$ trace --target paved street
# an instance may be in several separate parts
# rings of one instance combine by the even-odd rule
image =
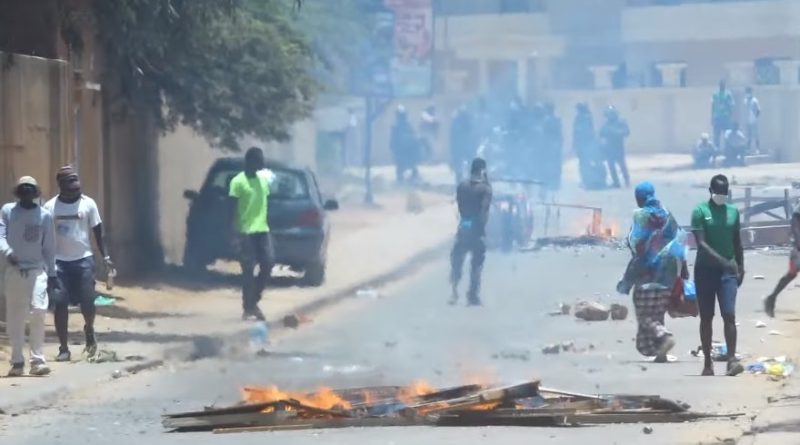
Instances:
[[[441,386],[473,381],[512,382],[540,377],[546,386],[584,392],[658,394],[690,403],[695,410],[752,413],[766,404],[766,397],[779,388],[761,376],[699,378],[700,363],[686,352],[697,346],[696,320],[668,321],[676,334],[678,363],[659,365],[644,362],[634,349],[635,321],[590,323],[547,315],[558,303],[598,297],[607,302],[628,300],[606,295],[616,282],[627,253],[611,249],[582,248],[533,253],[489,256],[486,272],[484,308],[451,307],[445,304],[447,264],[440,260],[415,277],[385,290],[383,298],[354,300],[317,315],[316,322],[294,334],[277,338],[275,348],[286,357],[260,359],[222,358],[179,364],[79,391],[56,402],[51,408],[33,411],[13,418],[1,418],[3,444],[37,444],[56,436],[59,443],[104,443],[113,437],[115,443],[188,443],[200,440],[221,443],[260,443],[273,439],[288,444],[312,443],[324,436],[327,443],[485,443],[492,439],[504,443],[530,443],[532,438],[567,444],[590,439],[598,443],[632,443],[641,439],[641,425],[567,429],[527,429],[507,428],[439,429],[424,428],[245,434],[225,436],[163,434],[160,413],[198,409],[211,404],[224,405],[237,402],[241,386],[252,384],[275,384],[288,389],[313,389],[321,384],[334,387],[408,383],[419,378]],[[747,416],[735,421],[719,421],[677,425],[657,425],[648,443],[712,443],[738,436],[751,418]],[[739,306],[742,350],[757,355],[780,352],[778,343],[753,327],[760,296],[772,282],[749,280]],[[785,260],[782,256],[751,252],[746,257],[751,270],[781,270]],[[574,339],[579,349],[595,347],[587,352],[544,356],[538,351],[544,344]],[[531,361],[495,359],[491,356],[506,350],[531,350]],[[790,321],[775,322],[775,329],[790,330]]]

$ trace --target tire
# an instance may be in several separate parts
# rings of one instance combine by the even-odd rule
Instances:
[[[304,275],[302,281],[304,285],[314,287],[319,287],[325,282],[326,268],[324,260],[315,260],[314,262],[307,265],[304,270]]]

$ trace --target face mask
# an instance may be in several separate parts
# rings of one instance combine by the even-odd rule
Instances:
[[[718,194],[712,194],[711,197],[712,201],[717,205],[722,205],[726,203],[728,199],[728,195]]]

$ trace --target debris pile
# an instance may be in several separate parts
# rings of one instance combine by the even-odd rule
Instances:
[[[358,427],[421,426],[570,426],[618,423],[655,423],[682,422],[712,417],[730,417],[732,414],[718,415],[690,412],[687,405],[656,396],[586,395],[541,387],[537,380],[509,386],[466,385],[445,389],[436,389],[420,381],[408,387],[387,386],[336,390],[324,388],[312,393],[292,393],[282,391],[275,387],[244,389],[244,403],[228,408],[211,408],[201,411],[164,415],[163,426],[174,432],[211,431],[216,433]]]
[[[780,380],[790,376],[794,370],[794,364],[785,356],[773,357],[775,358],[763,357],[758,358],[756,362],[747,365],[746,370],[748,373],[755,374],[765,374],[774,380]]]

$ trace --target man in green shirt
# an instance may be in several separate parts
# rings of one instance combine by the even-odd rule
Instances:
[[[229,192],[235,217],[235,224],[240,246],[240,260],[243,277],[243,319],[253,318],[264,321],[265,317],[258,306],[267,280],[270,275],[272,267],[272,250],[268,222],[268,198],[270,193],[268,177],[263,170],[265,165],[263,153],[259,148],[253,147],[246,152],[244,170],[231,180]],[[254,275],[256,265],[259,265],[259,276]]]
[[[742,372],[743,368],[736,358],[737,331],[735,317],[735,305],[738,287],[742,284],[744,273],[743,252],[740,234],[740,218],[738,208],[727,203],[729,191],[728,179],[723,175],[716,175],[711,179],[710,187],[711,199],[698,205],[693,211],[691,220],[692,230],[696,238],[698,249],[695,265],[695,279],[700,319],[700,330],[701,344],[705,359],[702,376],[715,375],[711,358],[712,324],[715,313],[716,300],[718,300],[724,324],[724,333],[728,352],[727,375],[736,375]]]

